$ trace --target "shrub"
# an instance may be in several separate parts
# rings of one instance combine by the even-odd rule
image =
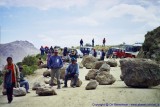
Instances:
[[[42,55],[41,54],[37,54],[36,57],[37,59],[41,58],[42,60],[46,61],[47,55],[46,54]]]
[[[34,73],[33,69],[29,66],[25,65],[23,65],[23,71],[21,71],[25,74],[23,75],[30,75]]]
[[[21,62],[17,62],[16,65],[18,66],[22,66],[24,64]]]
[[[37,65],[37,63],[38,59],[34,56],[28,56],[24,58],[22,62],[24,66],[25,65],[29,65],[27,66]]]
[[[0,78],[0,86],[3,82],[3,79],[1,75]]]

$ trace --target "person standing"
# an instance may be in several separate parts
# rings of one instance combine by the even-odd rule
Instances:
[[[55,75],[57,80],[57,85],[58,85],[57,89],[60,89],[61,88],[60,84],[61,86],[60,79],[60,68],[64,67],[63,66],[63,62],[61,57],[59,56],[58,55],[58,51],[56,48],[54,51],[54,55],[50,57],[49,63],[49,67],[51,70],[51,81],[50,85],[53,86],[53,82]]]
[[[95,49],[93,51],[93,56],[96,57],[97,57],[97,53]]]
[[[94,37],[92,40],[92,47],[94,47]]]
[[[67,82],[69,78],[73,78],[74,80],[72,87],[75,88],[76,87],[77,79],[78,81],[79,71],[79,64],[78,66],[76,58],[72,57],[71,61],[72,63],[67,67],[65,77],[64,88],[67,87],[68,87],[67,84]]]
[[[82,46],[83,48],[83,40],[81,38],[80,43],[80,48]]]
[[[105,46],[106,40],[104,37],[103,41],[103,45],[101,46]]]
[[[105,53],[103,49],[102,48],[100,60],[103,60],[104,62],[105,54]]]
[[[41,46],[40,50],[41,52],[42,57],[44,55],[44,51],[45,51],[43,47],[44,46]]]
[[[53,47],[51,45],[50,50],[50,52],[53,53],[54,51]]]
[[[11,103],[13,99],[13,90],[14,86],[15,88],[19,87],[20,75],[18,66],[13,63],[12,57],[8,57],[7,60],[7,64],[4,68],[3,70],[4,74],[4,78],[3,85],[5,86],[3,86],[6,90],[7,97],[8,101],[8,103]]]

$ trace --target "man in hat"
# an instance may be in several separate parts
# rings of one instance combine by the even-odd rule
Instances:
[[[7,99],[8,99],[8,103],[11,103],[13,99],[13,90],[14,86],[15,88],[19,87],[19,80],[20,78],[19,73],[19,69],[13,62],[12,57],[8,57],[7,60],[7,64],[4,68],[3,70],[4,76],[4,82],[3,80],[4,89],[6,89]]]
[[[61,88],[60,84],[61,86],[60,79],[60,70],[63,66],[63,62],[61,57],[59,56],[58,55],[58,51],[56,48],[54,51],[54,55],[50,57],[49,62],[49,67],[51,70],[51,81],[50,85],[53,86],[53,82],[55,75],[57,80],[57,85],[58,85],[57,89],[60,89]]]
[[[30,93],[29,90],[29,85],[28,81],[24,79],[23,68],[22,66],[19,67],[20,75],[20,87],[21,87],[25,86],[26,92],[29,93]]]
[[[78,66],[76,58],[72,57],[71,60],[72,63],[67,67],[65,77],[64,88],[67,87],[67,82],[69,78],[74,78],[74,82],[72,87],[75,88],[76,87],[77,79],[78,81],[79,71],[79,64]]]

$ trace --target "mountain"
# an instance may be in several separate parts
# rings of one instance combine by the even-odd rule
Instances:
[[[6,64],[6,58],[10,56],[13,58],[14,63],[22,61],[22,60],[25,56],[30,55],[38,54],[39,52],[40,51],[36,48],[35,48],[33,44],[27,41],[15,41],[13,42],[4,44],[0,44],[0,65],[2,65]]]
[[[145,35],[145,39],[144,43],[142,47],[142,49],[139,54],[138,57],[143,58],[147,58],[155,60],[160,63],[160,26],[155,29],[149,32]]]

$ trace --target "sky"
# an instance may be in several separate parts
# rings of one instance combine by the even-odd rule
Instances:
[[[160,5],[160,0],[0,0],[0,32],[1,36],[0,39],[0,43],[6,43],[11,42],[17,40],[26,40],[34,44],[38,49],[41,45],[46,46],[53,46],[57,45],[62,47],[69,46],[79,46],[79,42],[82,37],[84,44],[91,43],[93,37],[95,41],[95,45],[102,45],[103,38],[106,38],[106,45],[115,45],[120,44],[124,42],[128,44],[133,44],[136,42],[144,42],[144,36],[147,32],[152,30],[159,26],[160,26],[160,13],[159,9]]]

